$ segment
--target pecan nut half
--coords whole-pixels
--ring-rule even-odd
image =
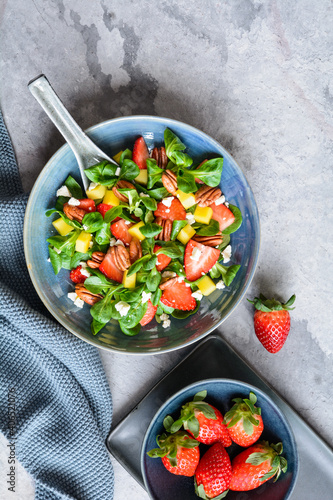
[[[210,205],[219,198],[220,198],[222,194],[221,190],[217,187],[213,187],[207,186],[206,185],[202,187],[196,192],[195,196],[196,204],[197,202],[200,207],[206,207]]]
[[[161,226],[161,232],[154,237],[156,241],[157,240],[166,241],[170,241],[173,222],[171,219],[162,219],[162,217],[158,217],[155,219],[155,223]]]
[[[140,241],[134,238],[133,238],[130,243],[129,248],[129,255],[131,264],[135,263],[134,262],[142,257],[142,250]]]
[[[85,210],[81,209],[76,206],[72,206],[67,203],[65,203],[63,207],[63,211],[67,218],[71,220],[75,220],[81,223],[83,219],[87,212]]]
[[[177,184],[177,178],[175,173],[168,169],[166,169],[164,173],[163,171],[162,178],[162,182],[164,186],[167,190],[170,193],[174,196],[176,196],[176,192],[178,187]]]
[[[163,290],[164,290],[170,287],[176,283],[177,281],[178,283],[178,276],[176,276],[176,277],[168,279],[167,280],[162,282],[159,286],[160,289]]]
[[[103,260],[105,256],[106,255],[102,252],[98,251],[92,253],[92,259],[89,259],[87,262],[88,267],[95,269],[99,268],[99,267]]]
[[[168,163],[168,156],[167,158],[165,147],[158,147],[160,148],[155,147],[152,152],[152,158],[156,160],[157,164],[160,168],[165,169]]]
[[[116,197],[120,200],[124,202],[126,202],[128,201],[128,197],[123,193],[119,192],[118,189],[135,189],[134,185],[131,183],[125,180],[121,180],[117,182],[117,183],[112,189],[113,192]]]
[[[222,235],[216,234],[218,235],[208,236],[201,236],[195,235],[191,238],[195,241],[210,247],[215,247],[221,244],[223,240],[222,237]]]
[[[103,299],[103,295],[99,294],[95,294],[89,291],[85,288],[84,284],[80,283],[75,286],[75,291],[78,297],[85,302],[90,305],[93,305]]]
[[[117,266],[119,270],[124,272],[125,271],[129,268],[131,264],[129,254],[126,248],[121,245],[116,245],[112,247],[111,252],[115,265]]]

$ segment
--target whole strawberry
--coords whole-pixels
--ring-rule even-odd
[[[282,473],[287,471],[287,460],[280,456],[283,450],[282,443],[273,444],[269,445],[268,441],[263,441],[258,443],[243,451],[232,460],[232,475],[229,489],[233,491],[248,491],[256,488],[275,476],[275,482]]]
[[[264,427],[261,415],[261,408],[255,406],[257,399],[256,395],[252,392],[249,393],[249,399],[236,398],[232,400],[235,403],[229,411],[224,415],[224,421],[227,425],[230,437],[237,444],[244,447],[254,444],[259,438],[262,433]]]
[[[221,443],[216,443],[212,446],[211,446],[201,459],[195,473],[195,491],[198,496],[203,499],[222,498],[227,494],[232,474],[231,462],[228,454]]]
[[[207,396],[207,391],[201,391],[194,396],[193,401],[189,402],[182,406],[180,417],[178,420],[174,421],[171,416],[167,416],[164,420],[164,425],[167,431],[172,433],[177,431],[183,426],[196,440],[203,444],[210,445],[220,441],[224,447],[230,446],[232,442],[226,426],[223,421],[223,417],[219,410],[202,400]]]
[[[150,450],[147,455],[153,458],[161,458],[163,464],[168,471],[176,475],[188,476],[189,477],[193,476],[200,460],[199,442],[193,439],[184,431],[179,431],[171,435],[163,434],[157,437],[158,448]]]
[[[290,317],[289,310],[295,309],[290,306],[294,303],[296,296],[294,295],[284,304],[274,299],[267,299],[261,293],[258,299],[258,296],[252,301],[248,300],[253,303],[256,309],[254,316],[254,325],[256,336],[268,352],[275,353],[279,351],[283,346],[287,338],[290,328]]]

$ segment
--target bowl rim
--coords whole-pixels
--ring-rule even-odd
[[[169,404],[183,393],[196,387],[203,384],[222,383],[226,382],[233,385],[240,384],[248,388],[257,394],[259,394],[268,400],[280,417],[283,420],[290,435],[291,447],[295,458],[294,471],[291,483],[286,495],[283,500],[288,500],[290,497],[295,487],[297,481],[299,470],[299,459],[296,441],[292,427],[289,422],[288,419],[280,408],[271,398],[266,392],[256,386],[237,379],[230,379],[225,377],[223,378],[215,378],[205,379],[189,384],[178,391],[168,398],[153,416],[145,434],[144,439],[142,444],[140,462],[141,470],[144,482],[145,488],[149,496],[153,499],[150,492],[148,482],[146,475],[146,471],[144,466],[145,450],[150,433],[157,419]]]
[[[146,120],[154,122],[158,122],[165,126],[180,125],[186,129],[215,143],[218,148],[222,148],[237,166],[244,177],[252,195],[257,216],[258,233],[257,238],[257,246],[253,261],[253,265],[247,281],[237,301],[230,311],[213,326],[203,333],[194,339],[190,339],[184,343],[173,347],[147,351],[131,351],[118,349],[114,346],[109,346],[99,345],[91,333],[92,338],[86,338],[79,332],[67,325],[60,314],[48,302],[41,287],[39,287],[38,283],[30,264],[30,257],[28,231],[28,221],[30,212],[45,170],[67,150],[71,151],[70,146],[66,143],[57,150],[46,163],[40,172],[33,186],[28,199],[24,216],[23,235],[23,242],[26,265],[34,287],[39,297],[52,316],[68,331],[89,344],[109,352],[131,355],[154,355],[170,352],[187,347],[204,338],[220,326],[240,304],[252,281],[258,264],[261,244],[261,227],[258,207],[251,187],[242,169],[229,152],[214,138],[197,128],[181,121],[159,116],[149,115],[132,115],[128,116],[115,118],[103,121],[84,130],[88,136],[111,123],[141,120]]]

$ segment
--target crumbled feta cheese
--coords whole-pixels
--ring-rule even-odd
[[[196,221],[193,214],[191,212],[187,212],[189,213],[186,213],[186,218],[188,222],[189,225],[193,225]]]
[[[224,289],[225,287],[225,285],[223,281],[221,280],[216,283],[216,288],[219,289]]]
[[[232,251],[231,245],[228,245],[224,250],[222,253],[223,258],[223,262],[225,263],[229,262],[231,257]]]
[[[150,292],[146,293],[144,290],[142,293],[142,304],[146,303],[146,301],[147,303],[149,299],[150,300],[152,293]]]
[[[184,281],[185,277],[183,276],[179,276],[177,281],[180,283],[183,281]]]
[[[50,257],[49,259],[48,257],[47,262],[51,262]]]
[[[200,301],[201,300],[202,300],[203,295],[201,291],[199,290],[196,291],[192,293],[192,297],[196,298],[195,299]]]
[[[118,176],[120,175],[121,168],[119,167],[118,166],[115,172],[115,175]]]
[[[170,319],[166,319],[168,320],[163,321],[162,326],[163,328],[167,328],[170,327],[171,323]]]
[[[93,182],[91,182],[88,188],[88,191],[95,189],[98,185],[97,183]]]
[[[88,229],[88,226],[84,224],[82,225],[84,226],[82,226],[85,231]]]
[[[117,239],[115,245],[117,246],[121,245],[119,246],[125,246],[123,242],[119,239]]]
[[[116,245],[117,240],[115,238],[111,237],[110,240],[110,246],[112,247]]]
[[[229,207],[229,204],[226,200],[225,202],[225,206],[228,207]]]
[[[164,271],[162,274],[162,278],[171,278],[176,277],[176,273],[174,272],[168,271]]]
[[[226,196],[222,195],[216,200],[215,201],[215,205],[218,205],[216,206],[223,204],[225,201],[225,197]]]
[[[61,250],[60,250],[55,247],[53,247],[53,249],[57,254],[61,254]]]
[[[85,276],[86,277],[90,277],[91,275],[91,274],[87,269],[83,268],[80,271],[81,275]]]
[[[129,311],[130,307],[130,304],[129,304],[124,301],[119,301],[115,306],[116,310],[119,312],[122,317],[126,316]]]
[[[187,287],[188,287],[192,286],[188,283],[185,283],[186,288]]]
[[[166,213],[170,213],[170,209],[166,209],[165,211]]]
[[[78,297],[77,297],[74,302],[74,305],[80,308],[83,308],[84,304],[84,301]]]
[[[194,247],[192,251],[192,253],[190,257],[190,259],[194,260],[195,261],[199,261],[201,254],[201,252],[198,247]]]
[[[162,315],[160,317],[161,320],[164,321],[168,320],[169,319],[169,315],[165,313],[162,313]]]
[[[67,187],[68,186],[62,185],[60,189],[57,190],[56,195],[57,197],[62,196],[71,198],[70,197],[72,196],[71,193]]]
[[[92,248],[94,244],[94,242],[92,241],[90,241],[89,246],[89,248]]]
[[[170,208],[173,200],[175,198],[171,196],[172,197],[169,197],[162,199],[162,204],[163,204],[168,208]]]
[[[73,301],[74,302],[76,300],[77,296],[78,295],[74,292],[69,292],[67,295],[69,299]]]
[[[76,206],[80,205],[80,201],[77,199],[73,197],[71,197],[68,202],[69,205],[72,206]]]
[[[131,224],[131,222],[127,220],[125,220],[125,224],[127,225]]]
[[[204,276],[205,276],[205,272],[201,272],[201,275]]]
[[[138,195],[142,198],[147,197],[149,197],[149,194],[143,193],[143,192],[139,194],[141,195]]]
[[[87,263],[84,261],[80,261],[79,265],[83,268],[86,268],[87,267]]]

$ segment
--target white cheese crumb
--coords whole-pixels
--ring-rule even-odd
[[[191,212],[187,212],[189,213],[186,213],[186,218],[188,222],[189,225],[193,225],[196,221],[193,214]]]
[[[118,166],[115,172],[115,175],[118,176],[120,175],[121,168],[119,167]]]
[[[150,300],[152,293],[150,292],[146,293],[144,290],[142,293],[142,304],[146,303],[146,301],[147,303],[149,299]]]
[[[72,196],[68,202],[69,205],[72,206],[76,206],[80,205],[80,201],[77,199],[73,197]]]
[[[51,262],[50,257],[49,259],[48,257],[47,262]]]
[[[149,197],[149,194],[143,193],[143,192],[139,194],[141,195],[138,195],[142,198],[147,197]]]
[[[190,257],[190,259],[194,260],[195,261],[199,261],[201,255],[201,251],[198,249],[200,248],[194,247],[192,251],[192,253]]]
[[[69,299],[73,301],[75,306],[80,307],[78,308],[83,308],[84,302],[83,300],[79,298],[75,292],[69,292],[67,295]]]
[[[177,281],[180,283],[183,281],[184,281],[185,277],[183,276],[179,276]]]
[[[166,319],[168,320],[163,321],[162,326],[163,328],[167,328],[170,327],[171,323],[170,319]]]
[[[216,200],[215,201],[215,205],[217,205],[217,206],[222,204],[225,203],[225,197],[226,196],[222,195]]]
[[[170,209],[166,209],[165,211],[166,213],[170,213]]]
[[[84,226],[82,226],[85,231],[88,229],[88,226],[84,224],[82,225]]]
[[[131,222],[127,220],[125,220],[125,224],[127,225],[131,224]]]
[[[93,241],[90,241],[89,246],[89,248],[92,248],[94,244]]]
[[[168,197],[163,199],[162,200],[162,205],[163,203],[166,207],[170,208],[173,200],[175,198],[173,197]]]
[[[201,275],[204,276],[205,276],[206,273],[205,272],[201,272]]]
[[[91,182],[88,188],[88,191],[95,189],[98,185],[98,184],[99,183]]]
[[[87,269],[83,268],[80,271],[81,275],[85,276],[86,277],[90,277],[91,275],[91,274]]]
[[[188,287],[192,286],[188,283],[185,283],[186,288],[187,287]]]
[[[225,263],[229,262],[231,257],[232,251],[231,245],[228,245],[224,250],[222,253],[223,258],[223,262]]]
[[[119,312],[122,317],[126,316],[130,308],[130,304],[129,304],[124,301],[119,301],[115,306],[116,310]]]
[[[119,239],[117,239],[115,245],[117,246],[121,245],[119,246],[125,246],[123,242]]]
[[[60,250],[55,247],[53,247],[53,249],[57,254],[61,254],[61,250]]]
[[[81,261],[79,264],[82,268],[86,268],[87,267],[87,263],[85,261]]]
[[[62,196],[71,198],[70,197],[72,196],[71,193],[67,187],[68,186],[63,185],[62,187],[57,190],[56,195],[57,197]]]
[[[171,278],[176,277],[176,273],[174,272],[168,271],[164,271],[162,274],[162,278]]]
[[[76,300],[77,296],[78,295],[74,292],[69,292],[67,295],[69,299],[73,301],[74,302]]]
[[[221,280],[216,283],[216,288],[219,289],[224,289],[225,287],[225,285],[223,281]]]
[[[226,200],[225,205],[227,207],[229,207],[229,204]]]
[[[112,247],[116,245],[117,240],[115,238],[111,237],[110,240],[110,247]]]
[[[196,298],[195,299],[200,301],[201,300],[202,300],[203,295],[201,291],[199,290],[196,291],[192,293],[192,297]]]
[[[160,317],[161,320],[164,321],[168,320],[169,319],[169,315],[165,313],[162,313],[162,315]]]

